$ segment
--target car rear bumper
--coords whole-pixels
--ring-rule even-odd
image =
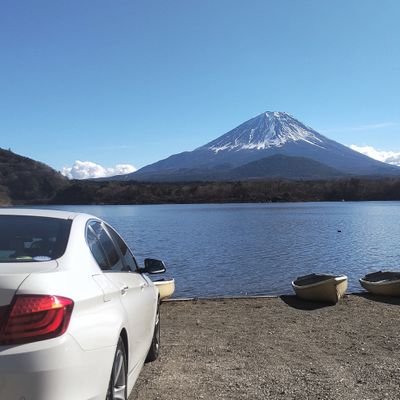
[[[116,347],[109,347],[88,351],[84,351],[70,335],[66,334],[58,338],[17,346],[0,346],[0,399],[17,400],[105,400],[112,364]]]

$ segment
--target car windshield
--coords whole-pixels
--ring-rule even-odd
[[[64,254],[67,244],[71,225],[71,221],[63,219],[44,217],[30,216],[0,215],[0,263],[31,262],[37,262],[54,260],[60,257]]]

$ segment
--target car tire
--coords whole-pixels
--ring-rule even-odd
[[[146,363],[154,361],[158,358],[160,349],[160,304],[158,304],[157,308],[155,324],[154,332],[150,348],[146,358]]]
[[[109,385],[106,400],[128,400],[127,391],[127,357],[124,342],[120,336],[118,343],[113,363]]]

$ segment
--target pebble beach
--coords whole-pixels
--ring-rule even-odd
[[[350,294],[333,306],[299,300],[294,296],[178,301],[164,302],[161,307],[162,316],[161,355],[157,361],[146,365],[141,373],[129,400],[247,399],[346,400],[396,400],[400,398],[400,330],[399,313],[400,299]]]

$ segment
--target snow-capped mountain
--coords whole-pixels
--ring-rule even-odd
[[[279,166],[285,160],[288,167],[283,170],[281,175],[274,172],[273,176],[310,179],[354,175],[380,176],[384,175],[389,176],[400,175],[400,168],[374,160],[351,149],[327,138],[284,112],[273,112],[267,111],[243,123],[232,130],[212,141],[192,151],[177,154],[147,166],[131,174],[121,176],[114,179],[125,180],[170,181],[187,180],[214,180],[245,179],[270,177],[273,166],[279,159]],[[304,171],[299,166],[299,159],[308,160],[307,167]],[[270,158],[279,154],[279,158]],[[290,172],[290,166],[296,169]]]
[[[323,145],[323,138],[319,134],[308,127],[302,124],[286,113],[280,112],[266,112],[242,124],[233,130],[202,147],[200,149],[208,148],[216,153],[227,150],[235,151],[244,150],[263,150],[276,147],[282,147],[287,143],[301,141],[317,146]]]

